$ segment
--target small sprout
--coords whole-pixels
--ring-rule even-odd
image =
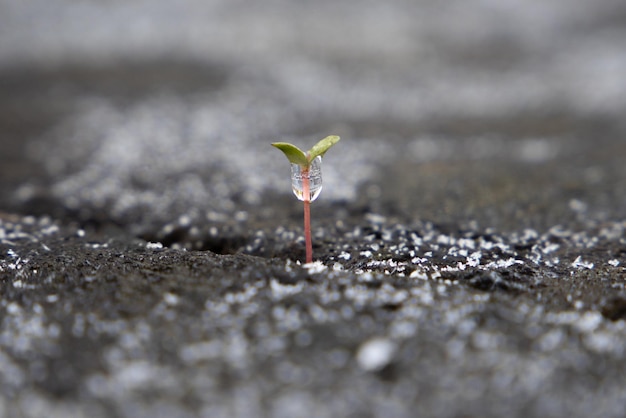
[[[298,199],[304,202],[304,223],[306,254],[306,263],[312,262],[312,247],[310,221],[310,202],[314,201],[319,195],[322,189],[322,181],[321,168],[322,158],[329,148],[335,144],[340,140],[339,136],[332,135],[325,138],[316,143],[310,150],[305,153],[297,147],[289,143],[281,142],[272,143],[273,146],[281,150],[285,155],[291,164],[292,184],[292,188],[294,193]]]

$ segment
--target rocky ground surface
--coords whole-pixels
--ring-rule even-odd
[[[626,10],[620,1],[553,1],[542,3],[484,1],[356,3],[323,1],[310,4],[278,0],[259,6],[223,1],[77,3],[69,0],[21,2],[0,1],[0,404],[0,417],[491,417],[622,417],[626,406],[626,190],[626,125],[622,116],[626,105]],[[312,206],[314,263],[303,265],[302,207],[291,193],[287,160],[268,144],[281,139],[306,148],[330,133],[343,138],[324,158],[324,191]]]

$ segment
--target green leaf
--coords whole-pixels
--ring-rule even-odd
[[[340,140],[340,136],[331,135],[321,140],[312,147],[307,154],[308,156],[308,160],[310,161],[314,160],[317,156],[323,156],[326,152],[326,151]]]
[[[285,155],[291,163],[301,165],[299,166],[308,167],[310,163],[305,153],[297,147],[289,143],[281,142],[276,142],[271,144],[273,146],[281,150]]]

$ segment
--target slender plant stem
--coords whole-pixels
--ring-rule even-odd
[[[306,263],[312,263],[312,242],[311,238],[310,215],[310,191],[309,174],[309,170],[307,169],[302,171],[302,177],[304,212],[304,230],[305,236],[306,258]]]

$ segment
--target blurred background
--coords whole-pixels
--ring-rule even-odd
[[[348,218],[370,211],[407,219],[441,222],[478,222],[484,227],[547,227],[564,219],[598,222],[623,216],[626,202],[620,191],[624,179],[626,86],[626,4],[620,0],[554,0],[534,2],[519,0],[386,1],[315,1],[274,0],[263,2],[213,0],[153,1],[0,0],[0,210],[65,217],[87,223],[116,223],[138,235],[163,240],[174,225],[233,224],[248,230],[277,226],[283,218],[300,225],[300,208],[290,194],[289,167],[283,156],[268,145],[275,140],[290,141],[306,149],[325,135],[339,134],[343,140],[324,159],[324,192],[316,204],[322,217]]]

